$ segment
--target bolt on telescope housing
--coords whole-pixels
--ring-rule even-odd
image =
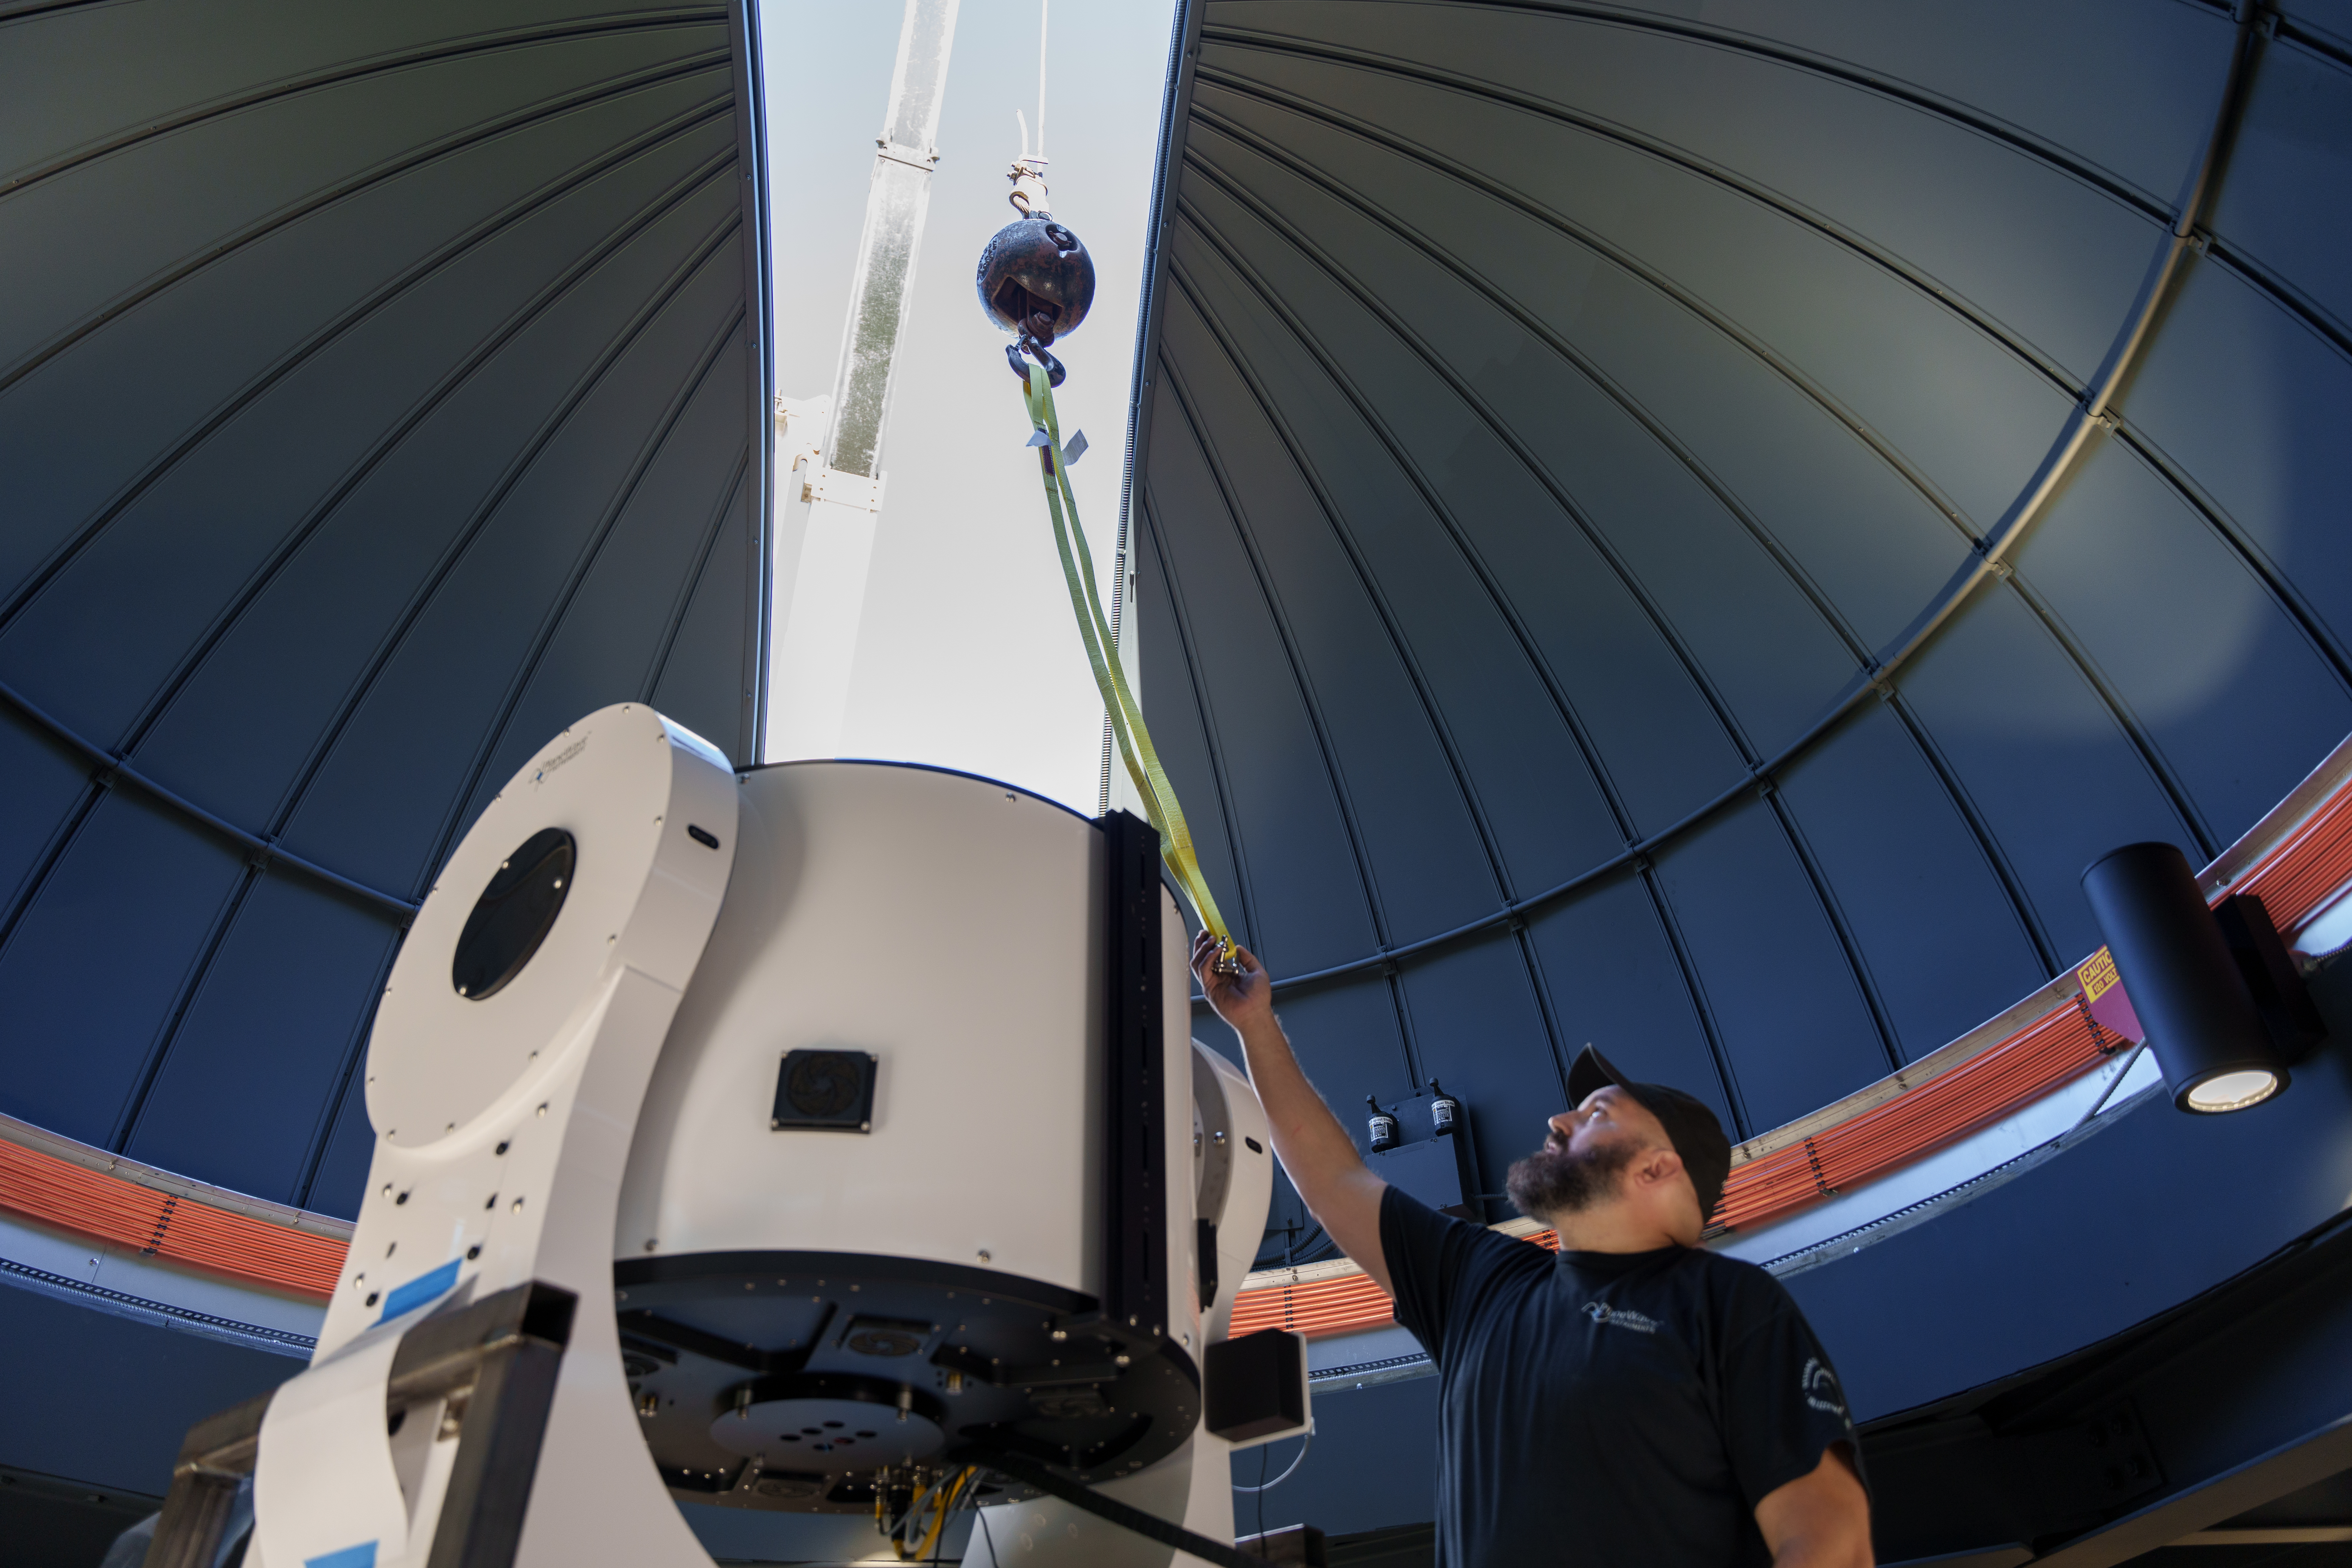
[[[2183,853],[2170,843],[2150,842],[2121,846],[2087,867],[2081,880],[2128,995],[2179,1110],[2210,1114],[2246,1109],[2274,1096],[2290,1082],[2285,1056],[2274,1043],[2235,954],[2200,889]]]

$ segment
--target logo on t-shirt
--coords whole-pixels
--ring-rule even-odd
[[[1614,1309],[1601,1302],[1594,1301],[1587,1304],[1582,1310],[1596,1324],[1623,1327],[1641,1333],[1654,1333],[1659,1326],[1655,1321],[1641,1313],[1625,1309]]]
[[[1813,1409],[1843,1417],[1847,1415],[1841,1389],[1832,1371],[1818,1358],[1807,1359],[1801,1379],[1801,1388],[1805,1403]]]

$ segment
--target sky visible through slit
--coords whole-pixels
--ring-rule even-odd
[[[851,682],[841,754],[930,763],[1004,779],[1093,814],[1097,788],[1102,713],[1068,605],[1017,386],[1001,350],[1008,339],[982,315],[971,279],[987,237],[1013,217],[1004,170],[1021,148],[1015,110],[1036,115],[1037,0],[962,0],[954,41],[931,195],[881,458],[887,482]],[[1120,0],[1055,0],[1052,7],[1046,135],[1055,215],[1079,233],[1097,260],[1097,294],[1086,325],[1055,347],[1071,375],[1057,397],[1065,437],[1083,427],[1091,447],[1070,473],[1108,595],[1143,250],[1172,6]],[[806,399],[831,390],[903,6],[889,0],[851,5],[771,0],[761,8],[768,115],[778,393]]]

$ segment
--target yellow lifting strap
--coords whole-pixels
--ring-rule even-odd
[[[1040,455],[1046,500],[1071,603],[1121,759],[1160,841],[1163,861],[1192,902],[1200,923],[1219,940],[1221,958],[1229,956],[1234,944],[1200,868],[1184,815],[1134,699],[1097,595],[1091,555],[1067,479],[1051,386],[1042,369],[1033,369],[1023,375],[1024,396],[1034,428],[1046,437]]]

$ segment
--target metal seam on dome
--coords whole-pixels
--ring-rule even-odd
[[[1864,420],[1768,344],[1663,273],[1571,219],[1464,168],[1446,156],[1383,128],[1373,127],[1328,109],[1250,83],[1245,93],[1354,134],[1456,180],[1546,225],[1624,270],[1747,351],[1853,435],[1916,490],[1979,552],[1985,546],[1957,509],[1922,471]],[[2021,600],[2101,700],[2200,850],[2210,855],[2213,847],[2205,826],[2165,756],[2048,607],[2020,589]],[[1318,170],[1310,177],[1338,197],[1389,227],[1504,310],[1613,397],[1613,384],[1572,347],[1448,253],[1433,247],[1361,195]],[[1297,170],[1297,161],[1268,148],[1252,132],[1240,138]],[[2062,379],[2052,382],[2077,403],[2088,394]],[[2003,342],[2007,337],[1970,317],[1971,322]],[[1229,86],[1225,73],[1211,72],[1217,85]],[[1865,652],[1856,661],[1871,668],[1875,661]],[[1784,215],[1818,228],[1801,213]],[[2225,531],[2220,535],[2226,549],[2236,546]],[[2019,354],[2030,366],[2038,364],[2032,354]],[[1790,572],[1803,592],[1806,580]],[[1197,160],[1192,166],[1213,172]],[[1214,110],[1202,114],[1214,123]]]
[[[1763,778],[1751,741],[1698,659],[1640,577],[1542,462],[1411,328],[1369,298],[1343,270],[1299,237],[1288,237],[1298,249],[1359,300],[1479,417],[1486,428],[1513,454],[1616,575],[1621,587],[1650,621],[1652,631],[1670,651],[1750,774],[1750,786]],[[1856,942],[1807,847],[1800,842],[1781,802],[1765,802],[1843,957],[1888,1067],[1899,1066],[1901,1058],[1892,1023]],[[1748,1119],[1737,1075],[1706,1003],[1694,961],[1681,941],[1669,900],[1644,866],[1639,868],[1663,921],[1677,933],[1669,938],[1736,1121],[1746,1131]],[[1344,389],[1348,384],[1308,330],[1284,308],[1196,204],[1189,199],[1181,203],[1184,216],[1236,273],[1273,309]],[[1215,172],[1188,154],[1188,166],[1216,178]],[[1281,232],[1286,226],[1262,212],[1256,215]],[[1548,667],[1525,647],[1521,648],[1540,671]],[[1454,542],[1469,559],[1476,559],[1457,534]]]
[[[1256,907],[1246,856],[1241,852],[1242,831],[1231,806],[1233,791],[1212,706],[1192,653],[1198,641],[1192,629],[1191,616],[1165,549],[1165,542],[1153,497],[1148,491],[1139,499],[1143,527],[1139,534],[1157,565],[1156,584],[1166,596],[1172,630],[1183,656],[1181,667],[1192,697],[1195,720],[1200,727],[1203,759],[1212,780],[1235,894],[1234,929],[1245,934],[1255,930],[1251,911]]]
[[[286,793],[278,813],[280,821],[290,821],[362,705],[481,531],[489,526],[542,452],[568,425],[571,416],[668,305],[736,234],[743,219],[739,205],[687,250],[669,274],[643,299],[527,440],[443,550],[440,559],[412,592],[408,604],[342,698],[337,712],[315,740],[309,758]],[[463,802],[452,802],[449,816],[462,810]],[[735,155],[730,150],[723,161],[731,163]]]
[[[2192,174],[2180,214],[2153,263],[2136,310],[2116,338],[2092,391],[2072,409],[2054,443],[1981,549],[1906,627],[1898,645],[1854,680],[1806,731],[1750,771],[1773,774],[1832,731],[1861,700],[1891,678],[1949,618],[2046,504],[2086,446],[2107,405],[2136,365],[2154,319],[2169,296],[2199,215],[2210,206],[2220,172],[2215,149],[2225,146],[2245,101],[2246,81],[2253,52],[2249,44],[2256,13],[2251,5],[2237,29],[2231,68],[2208,142]],[[1275,981],[1276,990],[1349,975],[1419,952],[1503,921],[1605,876],[1716,814],[1753,788],[1753,777],[1743,779],[1678,820],[1575,877],[1466,923],[1340,964]]]
[[[1916,84],[1801,47],[1702,22],[1635,10],[1559,0],[1473,0],[1475,8],[1587,21],[1691,40],[1836,79],[1857,89],[1906,103],[1948,120],[2045,163],[2161,221],[2169,220],[2162,198],[2011,123]],[[2227,16],[2228,5],[2208,5]]]
[[[1517,620],[1482,558],[1453,523],[1449,510],[1395,442],[1362,396],[1275,292],[1255,280],[1247,267],[1190,202],[1180,199],[1180,208],[1230,268],[1243,277],[1318,360],[1420,490],[1469,567],[1480,580],[1503,623],[1511,629],[1531,670],[1544,686],[1578,750],[1621,838],[1633,826],[1629,806],[1622,801],[1550,665]],[[1651,879],[1647,866],[1641,868],[1644,891],[1668,946],[1735,1122],[1746,1126],[1745,1104],[1718,1031],[1663,889]],[[1622,589],[1651,622],[1653,631],[1677,657],[1686,676],[1706,698],[1713,697],[1659,608],[1649,602],[1646,590],[1563,494],[1547,484],[1566,514],[1616,575]],[[1550,1039],[1557,1075],[1566,1083],[1559,1039]],[[1748,752],[1735,727],[1725,725],[1737,754]],[[1427,358],[1416,341],[1390,321],[1390,329]],[[1184,266],[1171,258],[1171,274],[1181,279]],[[1718,723],[1724,722],[1719,709],[1715,711]],[[1546,477],[1534,468],[1539,482]]]
[[[194,254],[99,310],[11,364],[0,368],[0,391],[5,390],[118,318],[230,255],[323,209],[374,186],[537,121],[554,119],[604,98],[616,97],[670,79],[702,74],[732,58],[730,50],[719,50],[602,82],[499,116],[388,159],[287,205],[230,235],[208,241]]]
[[[1318,700],[1301,663],[1293,631],[1281,610],[1225,467],[1187,388],[1185,374],[1163,359],[1162,379],[1211,477],[1237,543],[1249,567],[1322,761],[1336,811],[1354,864],[1369,924],[1379,941],[1388,924],[1361,832]],[[1410,1034],[1391,975],[1391,1005],[1397,1016],[1400,1047],[1409,1076],[1413,1069]],[[1198,302],[1171,257],[1169,276],[1187,302],[1199,311]]]
[[[140,746],[206,658],[230,633],[307,543],[404,442],[496,355],[621,248],[730,166],[732,153],[713,153],[655,195],[478,339],[401,414],[377,431],[367,447],[283,534],[145,702],[129,728],[126,750]],[[155,459],[85,526],[75,556],[234,417],[398,298],[520,222],[616,167],[719,119],[727,110],[723,104],[698,106],[624,142],[528,194],[435,251],[319,330],[215,406],[183,439]]]
[[[0,200],[42,182],[150,140],[275,100],[419,66],[524,47],[603,36],[726,22],[728,16],[725,6],[619,14],[588,20],[507,29],[346,60],[309,72],[236,90],[154,119],[141,127],[79,145],[42,164],[0,182]],[[14,20],[27,13],[16,12],[5,19]]]
[[[1433,739],[1452,775],[1460,803],[1483,850],[1493,891],[1508,898],[1512,881],[1496,832],[1442,704],[1360,545],[1301,440],[1277,408],[1236,341],[1184,276],[1184,264],[1171,257],[1171,271],[1234,371],[1245,386],[1299,479],[1313,496],[1338,549],[1349,560],[1359,587],[1388,637],[1391,650],[1414,690]],[[1519,954],[1546,1037],[1564,1087],[1565,1072],[1557,1023],[1531,951],[1520,942]],[[1417,1051],[1408,1058],[1410,1080],[1417,1085],[1423,1078]],[[1328,357],[1318,344],[1308,342],[1309,350],[1328,364]]]
[[[2036,347],[1964,297],[1944,289],[1875,242],[1746,176],[1666,142],[1561,105],[1420,64],[1318,41],[1285,38],[1227,27],[1218,40],[1254,50],[1351,67],[1475,96],[1557,122],[1645,154],[1726,187],[1809,229],[1913,287],[1926,301],[1941,307],[1997,342],[2074,400],[2084,395],[2084,386]],[[2352,687],[2352,657],[2309,627],[2314,616],[2291,589],[2168,462],[2158,461],[2158,476],[2173,486],[2291,616],[2300,622],[2347,687]],[[2352,342],[2324,311],[2218,237],[2207,235],[2206,257],[2261,290],[2349,357]],[[1215,86],[1395,148],[1401,138],[1298,95],[1213,66],[1202,71]],[[1901,473],[1957,525],[1960,515],[1906,460],[1888,457]],[[1444,155],[1415,145],[1410,155],[1458,178],[1468,177]],[[1820,392],[1759,345],[1748,344],[1814,396]],[[1200,117],[1232,134],[1238,133],[1217,111],[1202,110]],[[1855,433],[1887,456],[1889,451],[1865,426]],[[1726,323],[1685,298],[1683,301],[1727,331]],[[1348,198],[1373,211],[1361,196],[1350,192]],[[2168,222],[2161,210],[2147,215]]]
[[[1654,604],[1637,574],[1621,559],[1532,450],[1506,431],[1505,423],[1481,395],[1444,363],[1435,350],[1316,242],[1251,191],[1202,158],[1187,162],[1287,241],[1379,320],[1461,399],[1496,439],[1510,447],[1525,470],[1548,490],[1618,575],[1628,592],[1652,619],[1654,631],[1674,651],[1685,674],[1706,697],[1757,784],[1776,825],[1795,858],[1845,963],[1888,1067],[1900,1067],[1904,1058],[1894,1021],[1859,940],[1793,816],[1753,762],[1754,748],[1693,649],[1688,649],[1664,606]],[[1671,432],[1578,353],[1562,356],[1658,442],[1752,539],[1859,663],[1870,658],[1866,647],[1802,569],[1780,549],[1778,542]],[[1314,354],[1419,489],[1465,558],[1475,571],[1504,623],[1518,634],[1517,618],[1446,508],[1371,408],[1314,334],[1231,247],[1216,239],[1215,226],[1189,202],[1186,213],[1219,247],[1227,261]],[[1403,226],[1334,180],[1318,179],[1329,195],[1393,230],[1442,268],[1491,299],[1495,291],[1468,277],[1467,269],[1402,231]],[[1520,651],[1543,679],[1566,719],[1566,698],[1552,683],[1549,665],[1523,634]],[[1266,147],[1258,148],[1304,177],[1307,173]],[[1623,837],[1632,821],[1620,809],[1619,836]],[[1744,1102],[1727,1084],[1727,1100],[1737,1106]],[[1524,312],[1505,305],[1506,312],[1524,322]],[[1551,343],[1551,334],[1537,331],[1538,340]],[[1664,890],[1652,886],[1653,899],[1664,900]],[[1595,767],[1595,755],[1587,754],[1587,767]]]
[[[485,778],[541,664],[602,552],[656,460],[668,445],[687,410],[748,320],[749,311],[739,306],[710,334],[695,362],[672,392],[669,405],[655,417],[632,465],[608,496],[601,515],[577,550],[572,569],[541,618],[541,623],[509,679],[506,697],[485,729],[462,787],[452,795],[456,807],[445,835],[432,855],[432,864],[445,864],[457,847],[452,842],[473,815],[466,809],[485,786]]]
[[[156,458],[40,564],[0,610],[0,627],[13,622],[48,582],[63,573],[129,507],[231,418],[402,294],[586,181],[726,113],[725,100],[711,100],[673,116],[549,182],[430,253],[311,334],[223,399],[191,431]],[[583,259],[564,270],[476,344],[457,368],[389,428],[289,537],[301,539],[323,519],[327,509],[354,489],[394,443],[436,407],[435,391],[447,396],[460,373],[478,365],[558,298],[568,283],[583,277],[615,247],[689,195],[697,185],[732,161],[730,153],[714,155],[649,202]]]
[[[1463,267],[1411,227],[1351,188],[1341,185],[1318,171],[1307,171],[1252,134],[1244,137],[1264,153],[1288,163],[1295,173],[1312,178],[1333,195],[1428,257],[1518,322],[1533,337],[1545,343],[1683,462],[1696,481],[1714,494],[1731,514],[1760,537],[1759,542],[1781,565],[1802,594],[1814,597],[1809,580],[1787,561],[1761,525],[1750,521],[1738,503],[1674,436],[1574,346],[1531,315],[1513,299]],[[1735,324],[1720,319],[1699,303],[1685,297],[1668,281],[1633,266],[1629,269],[1757,355],[1890,465],[1962,538],[1975,541],[1972,533],[1959,523],[1958,514],[1928,480],[1864,426],[1860,426],[1832,399],[1762,345],[1749,342]],[[2001,847],[1977,816],[1940,760],[1931,758],[1930,765],[1988,859],[2028,940],[2042,962],[2046,973],[2055,973],[2059,963],[2053,948]],[[1831,627],[1854,643],[1856,662],[1869,668],[1875,662],[1837,614],[1815,600]],[[1507,199],[1508,194],[1470,179],[1468,173],[1439,161],[1435,154],[1423,154],[1428,166],[1461,180],[1497,199]],[[1334,114],[1323,114],[1326,121],[1388,144],[1393,138]],[[1932,753],[1932,748],[1905,709],[1897,706],[1897,714],[1922,752]],[[1280,104],[1311,117],[1320,110],[1285,96]],[[1518,204],[1532,218],[1559,226],[1542,212]],[[1598,247],[1602,255],[1622,260],[1604,245]],[[1476,406],[1480,400],[1465,395]]]
[[[705,528],[702,543],[695,552],[693,568],[682,580],[658,647],[648,662],[646,678],[640,684],[638,700],[651,707],[702,579],[719,539],[723,536],[728,520],[743,493],[751,468],[751,454],[748,447],[738,458],[733,470]]]
[[[2263,547],[2242,531],[2232,516],[2151,439],[2143,436],[2126,416],[2115,426],[2111,437],[2147,462],[2237,555],[2241,563],[2271,595],[2315,650],[2341,687],[2352,692],[2352,652],[2301,591],[2281,575]]]
[[[401,944],[386,943],[379,953],[365,993],[373,1001],[357,1011],[348,1029],[334,1077],[332,1091],[320,1110],[297,1167],[297,1178],[290,1191],[298,1203],[309,1213],[320,1173],[341,1127],[344,1110],[355,1087],[364,1093],[362,1082],[378,1004],[389,981]]]
[[[604,259],[669,213],[735,161],[732,150],[713,156],[674,183],[607,235],[605,241],[557,276],[479,343],[388,431],[295,531],[272,568],[282,563],[414,428],[500,349]],[[414,914],[416,903],[347,878],[277,846],[276,837],[251,834],[199,807],[101,746],[83,737],[3,683],[0,695],[60,738],[162,803],[247,847],[383,906],[404,918]],[[47,874],[74,834],[60,835],[48,864],[25,883],[15,909],[0,925],[2,940],[47,881]],[[648,136],[663,139],[709,120],[715,111],[699,107],[623,145],[630,156]]]
[[[114,781],[125,782],[188,818],[227,837],[269,862],[278,863],[382,907],[404,918],[413,915],[418,906],[396,896],[358,882],[232,824],[174,792],[96,742],[83,737],[5,682],[0,682],[0,697],[44,731],[100,764],[101,771],[92,781],[101,791]]]

